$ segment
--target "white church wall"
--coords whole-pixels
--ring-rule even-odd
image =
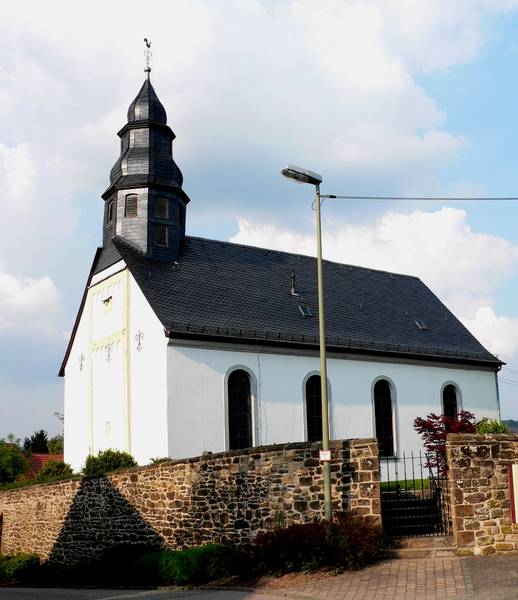
[[[124,261],[121,260],[100,272],[94,275],[93,276],[90,285],[90,287],[94,286],[126,268]]]
[[[65,371],[65,459],[76,471],[81,469],[87,456],[108,448],[127,450],[129,446],[128,424],[127,353],[127,342],[126,337],[128,313],[127,300],[128,272],[120,269],[125,263],[120,262],[92,278],[70,356]],[[84,356],[82,371],[75,371],[76,356]]]
[[[88,429],[86,425],[89,421],[88,406],[88,382],[89,374],[87,364],[89,342],[88,335],[88,324],[87,319],[81,319],[78,327],[65,370],[64,385],[64,460],[72,466],[75,471],[80,470],[88,453]]]
[[[76,471],[81,469],[87,456],[109,448],[127,451],[133,454],[139,464],[146,464],[151,458],[168,455],[167,428],[167,393],[166,340],[163,328],[133,278],[120,262],[96,275],[92,280],[65,372],[65,459]]]
[[[167,339],[162,326],[134,279],[130,275],[131,279],[130,296],[130,337],[131,375],[131,452],[139,464],[147,464],[151,458],[168,456],[167,385],[167,374],[166,359]]]
[[[318,356],[298,356],[170,345],[168,349],[169,421],[170,441],[170,455],[177,458],[196,455],[204,451],[222,451],[226,449],[225,377],[231,369],[237,366],[245,367],[255,377],[257,393],[254,399],[256,419],[256,445],[305,440],[304,381],[308,374],[319,371]],[[462,408],[473,411],[478,419],[487,416],[496,419],[498,412],[494,372],[469,369],[419,364],[408,364],[329,358],[328,363],[328,376],[330,384],[331,435],[335,438],[366,437],[374,435],[372,396],[373,384],[382,376],[391,382],[393,393],[396,446],[399,453],[405,450],[414,450],[420,447],[420,441],[413,429],[414,418],[433,412],[441,413],[441,391],[445,383],[454,383],[460,392]]]

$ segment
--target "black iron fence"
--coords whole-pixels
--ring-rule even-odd
[[[403,452],[399,458],[380,457],[381,479],[381,501],[383,525],[385,532],[389,535],[397,537],[410,536],[425,536],[444,535],[449,533],[450,525],[447,480],[440,471],[439,457],[419,451],[409,453]]]

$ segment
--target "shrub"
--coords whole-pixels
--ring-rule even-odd
[[[18,448],[9,444],[0,443],[0,484],[11,483],[15,481],[18,477],[24,473],[27,465],[26,461]]]
[[[233,575],[242,574],[246,560],[241,552],[234,547],[217,544],[209,544],[180,551],[164,551],[159,559],[159,571],[164,584],[171,585],[201,584]]]
[[[485,417],[476,424],[476,429],[477,433],[483,434],[502,433],[510,433],[511,431],[509,427],[505,423],[495,419],[490,419]]]
[[[339,569],[358,569],[389,556],[391,552],[383,536],[381,528],[350,512],[337,514],[331,523],[322,522],[307,524],[297,524],[258,535],[255,539],[251,550],[252,560],[258,572],[274,572],[305,571],[323,567]]]
[[[109,472],[114,470],[133,467],[137,464],[133,457],[129,454],[125,452],[110,449],[102,451],[96,456],[88,456],[82,473],[87,476],[102,476]]]
[[[69,478],[73,476],[73,472],[70,465],[62,461],[48,461],[37,474],[36,478],[38,482],[51,482]]]
[[[31,583],[36,575],[40,565],[39,557],[34,554],[20,554],[13,556],[3,557],[0,561],[0,582],[17,583]]]
[[[448,433],[473,433],[476,431],[475,426],[475,416],[471,413],[467,411],[461,411],[454,418],[443,415],[438,415],[431,413],[424,419],[419,417],[414,420],[414,429],[422,436],[428,456],[427,466],[433,467],[437,467],[440,475],[447,475],[446,446],[446,438]]]
[[[173,460],[169,457],[156,457],[150,459],[150,465],[155,465],[167,462],[171,462],[169,461]]]

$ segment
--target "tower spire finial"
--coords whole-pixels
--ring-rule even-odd
[[[145,41],[146,48],[144,52],[145,60],[145,65],[146,65],[144,70],[146,74],[146,78],[149,80],[151,71],[150,62],[152,55],[152,53],[150,49],[151,47],[151,41],[148,41],[148,39],[144,37],[144,43]]]

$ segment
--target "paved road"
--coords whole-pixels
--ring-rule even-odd
[[[197,600],[274,600],[285,599],[332,600],[518,600],[518,555],[469,558],[401,559],[378,564],[358,572],[350,572],[290,589],[270,591],[266,590],[254,592],[219,590],[215,591],[149,590],[84,590],[0,588],[0,600]]]
[[[222,590],[218,591],[176,591],[110,590],[78,590],[19,588],[0,588],[0,600],[132,600],[240,600],[278,600],[286,597],[284,593],[275,595],[264,593],[254,593]]]

